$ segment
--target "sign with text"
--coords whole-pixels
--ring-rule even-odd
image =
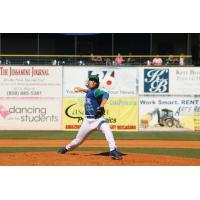
[[[108,122],[110,125],[112,130],[117,131],[137,131],[138,129],[138,98],[110,98],[107,103],[105,107],[105,117]],[[83,98],[64,98],[63,103],[63,129],[68,131],[73,130],[77,130],[79,129],[84,118],[84,103],[85,99]]]
[[[195,95],[200,94],[200,67],[161,67],[163,68],[157,67],[145,67],[143,68],[139,68],[139,94],[142,95],[149,95],[153,94],[160,95]]]
[[[53,99],[29,99],[21,98],[23,99],[18,99],[14,98],[16,99],[0,99],[0,130],[60,130],[61,128],[61,111],[62,105],[61,100]]]
[[[88,77],[92,74],[98,74],[99,76],[100,84],[99,88],[107,91],[110,93],[110,97],[114,98],[117,97],[125,98],[129,98],[137,96],[138,92],[138,70],[137,68],[129,67],[106,67],[108,66],[100,67],[91,67],[87,66],[78,67],[74,66],[72,67],[64,67],[63,89],[63,93],[64,97],[84,97],[84,93],[75,93],[73,89],[75,88],[73,87],[79,87],[86,88]]]
[[[0,66],[0,97],[26,97],[30,98],[51,97],[58,98],[58,97],[62,98],[62,68],[58,66],[54,67],[40,66]]]
[[[167,96],[158,97],[160,96],[148,97],[140,97],[139,102],[139,124],[140,130],[145,131],[195,131],[200,130],[200,99],[193,97],[185,97],[175,96],[171,97]]]

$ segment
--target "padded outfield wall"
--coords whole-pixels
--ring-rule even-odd
[[[99,74],[101,84],[100,88],[110,92],[110,97],[106,109],[106,113],[105,117],[110,123],[112,130],[117,131],[200,131],[200,67],[151,67],[103,66],[99,67],[95,66],[0,66],[0,116],[1,130],[67,130],[65,131],[77,130],[80,126],[84,117],[84,94],[74,92],[73,88],[77,86],[81,87],[85,87],[89,74]]]

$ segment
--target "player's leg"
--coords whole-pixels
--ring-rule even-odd
[[[109,125],[106,121],[102,121],[104,122],[100,122],[99,127],[98,127],[100,131],[102,131],[104,133],[109,146],[110,150],[111,151],[115,149],[116,149],[116,145],[115,142],[111,129]]]
[[[84,120],[77,134],[75,139],[73,139],[68,145],[67,144],[65,148],[64,146],[63,148],[59,149],[59,153],[63,154],[67,152],[67,151],[71,151],[72,150],[82,143],[88,136],[91,132],[92,130],[89,123],[88,123],[87,119],[84,119]]]
[[[72,150],[82,143],[88,136],[91,132],[92,131],[89,122],[88,124],[86,119],[85,121],[86,122],[82,124],[77,134],[75,139],[70,142],[71,143],[67,145],[66,148],[67,149],[70,151],[71,150]]]
[[[104,133],[110,149],[110,156],[111,156],[115,159],[120,160],[121,158],[121,153],[117,151],[117,149],[114,138],[112,131],[108,123],[104,120],[100,122],[98,127],[100,131],[101,130]]]

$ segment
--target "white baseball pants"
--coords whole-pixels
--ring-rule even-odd
[[[84,119],[82,124],[75,139],[71,141],[71,143],[66,146],[66,149],[70,151],[71,150],[72,150],[82,143],[88,137],[91,132],[95,130],[99,130],[105,134],[105,137],[108,143],[110,150],[111,151],[115,149],[116,147],[115,142],[111,129],[109,125],[106,121],[104,117],[102,117],[98,119],[90,119],[86,118]]]

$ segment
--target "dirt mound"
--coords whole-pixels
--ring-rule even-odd
[[[83,151],[79,152],[70,152],[66,154],[62,155],[55,152],[40,152],[18,153],[0,153],[0,165],[3,166],[196,166],[200,166],[200,159],[184,158],[172,156],[149,155],[145,154],[141,154],[131,153],[123,155],[123,159],[118,161],[119,160],[114,160],[108,156],[108,153],[94,152],[85,152]]]

